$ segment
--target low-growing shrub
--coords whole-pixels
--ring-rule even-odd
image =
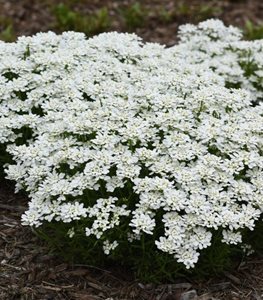
[[[32,37],[22,37],[14,44],[0,43],[1,143],[7,145],[7,151],[15,162],[6,165],[7,178],[16,181],[16,188],[26,190],[30,198],[29,207],[22,217],[23,224],[35,227],[39,234],[47,236],[55,245],[68,250],[68,258],[90,261],[106,256],[133,267],[138,276],[147,280],[170,279],[188,269],[199,266],[205,274],[209,270],[220,271],[239,245],[244,246],[256,224],[261,224],[263,184],[263,107],[260,101],[262,86],[260,80],[262,48],[262,42],[240,42],[241,34],[238,29],[224,26],[220,21],[210,20],[197,26],[185,25],[180,30],[181,43],[169,49],[157,44],[144,43],[134,34],[105,33],[88,40],[82,33],[67,32],[59,36],[51,32],[38,34]]]

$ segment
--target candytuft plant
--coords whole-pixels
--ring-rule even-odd
[[[5,166],[7,178],[16,181],[16,190],[26,190],[30,199],[28,210],[22,216],[22,224],[34,227],[43,236],[48,236],[53,244],[65,251],[68,259],[96,262],[96,256],[100,261],[117,261],[127,265],[141,278],[152,281],[171,280],[179,274],[200,268],[202,274],[221,271],[231,260],[232,254],[248,242],[252,232],[258,232],[262,220],[263,118],[261,69],[262,42],[241,42],[241,33],[237,28],[224,26],[219,20],[210,20],[196,25],[185,25],[180,28],[180,44],[168,49],[158,44],[144,43],[135,34],[106,33],[87,39],[83,33],[68,32],[58,35],[51,32],[38,34],[32,37],[20,37],[15,44],[0,43],[1,62],[0,77],[1,103],[0,140],[13,160]]]

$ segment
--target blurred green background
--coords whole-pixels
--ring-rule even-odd
[[[9,0],[0,0],[0,39],[9,42],[14,41],[18,36],[25,35],[31,35],[37,32],[51,30],[59,33],[60,32],[70,30],[83,32],[90,36],[103,32],[108,31],[135,32],[147,41],[158,42],[170,45],[176,43],[176,32],[179,25],[186,23],[196,23],[211,18],[218,18],[223,20],[227,24],[231,24],[242,28],[245,32],[246,38],[251,39],[258,39],[263,37],[263,0],[223,0],[219,1],[185,0],[176,1],[166,0],[125,1],[117,0],[113,1],[103,0]]]

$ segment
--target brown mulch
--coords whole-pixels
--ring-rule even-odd
[[[172,284],[154,285],[123,279],[124,277],[112,270],[104,270],[85,265],[71,265],[50,253],[46,245],[27,227],[23,227],[20,223],[20,218],[27,205],[27,198],[20,194],[14,196],[12,184],[6,181],[1,181],[0,187],[0,300],[25,299],[69,299],[92,300],[100,299],[171,300],[214,300],[218,299],[227,300],[258,300],[263,299],[263,257],[253,257],[240,265],[239,269],[218,278],[213,278],[207,282],[188,280],[184,279]],[[201,16],[195,15],[195,7],[201,3],[216,5],[222,10],[210,17],[218,17],[227,23],[243,27],[247,19],[259,24],[263,19],[263,0],[225,0],[219,1],[189,0],[183,2],[191,5],[191,12],[187,15],[175,15],[169,23],[161,22],[157,15],[162,6],[169,10],[176,6],[176,1],[164,0],[145,0],[140,2],[150,11],[148,19],[141,28],[137,28],[135,32],[146,40],[171,45],[176,42],[176,32],[179,25],[188,22],[198,22]],[[0,16],[4,16],[13,20],[16,35],[30,35],[40,31],[54,30],[60,32],[54,25],[55,20],[50,11],[50,3],[59,3],[59,0],[0,0]],[[106,5],[114,21],[110,29],[120,31],[127,31],[118,12],[119,7],[130,4],[134,1],[75,0],[74,9],[84,14],[89,13]]]

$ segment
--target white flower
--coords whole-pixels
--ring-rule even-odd
[[[253,250],[251,245],[247,244],[243,244],[242,246],[241,244],[241,249],[243,250],[244,254],[248,256],[253,254],[255,251]]]
[[[223,237],[222,242],[226,243],[227,244],[237,244],[242,242],[242,237],[240,233],[241,232],[235,232],[228,230],[224,230],[222,231]]]
[[[141,231],[142,231],[148,234],[153,234],[153,230],[155,226],[155,221],[148,213],[140,212],[140,209],[137,213],[137,211],[134,211],[134,215],[130,223],[130,227],[134,227],[133,232],[137,235],[141,233]]]
[[[82,203],[76,202],[72,204],[70,203],[64,203],[60,205],[60,209],[59,216],[55,219],[59,220],[63,220],[63,222],[68,223],[74,220],[80,220],[81,218],[85,218],[87,215],[87,208],[84,208],[84,204]]]
[[[113,250],[118,246],[118,242],[117,241],[113,241],[112,243],[108,240],[107,240],[103,242],[103,249],[105,254],[108,255],[111,253],[109,252]]]
[[[67,233],[70,238],[71,238],[75,235],[75,231],[73,226],[72,228],[69,229]]]

